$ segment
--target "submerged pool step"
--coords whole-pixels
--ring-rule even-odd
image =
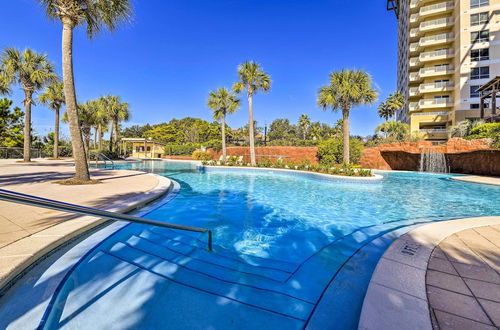
[[[249,264],[253,266],[265,267],[291,273],[297,269],[299,263],[293,263],[285,261],[273,259],[254,256],[247,254],[235,252],[214,244],[214,250],[211,254]],[[206,249],[206,242],[200,240],[196,237],[173,230],[162,228],[149,228],[145,230],[165,237],[174,241],[197,248]]]
[[[179,265],[151,254],[147,254],[128,245],[123,243],[117,243],[110,248],[105,253],[160,276],[167,278],[176,282],[196,289],[240,302],[252,306],[300,320],[306,320],[314,305],[308,302],[290,296],[283,293],[246,286],[236,283],[231,283],[227,281],[201,273],[190,270]]]
[[[191,258],[193,262],[200,262],[204,264],[204,268],[214,266],[223,270],[233,271],[256,276],[260,278],[265,278],[277,282],[283,282],[287,280],[291,273],[277,269],[251,265],[242,261],[233,259],[225,258],[201,248],[197,248],[175,241],[167,239],[164,237],[148,231],[143,231],[136,236],[144,240],[143,244],[152,249],[159,250],[160,256],[166,256],[172,254],[188,263]]]

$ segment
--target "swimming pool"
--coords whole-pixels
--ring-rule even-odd
[[[203,235],[135,225],[129,225],[105,240],[82,260],[67,277],[47,310],[42,325],[48,328],[84,328],[97,325],[101,328],[243,328],[328,328],[355,329],[366,287],[379,257],[395,238],[421,223],[457,218],[500,215],[500,187],[467,183],[450,180],[448,175],[409,173],[384,173],[384,179],[378,183],[354,183],[330,182],[300,175],[272,171],[224,170],[198,171],[195,164],[163,161],[148,161],[133,163],[118,163],[118,168],[148,171],[171,178],[181,186],[176,198],[146,214],[146,218],[213,229],[215,253],[206,252]]]

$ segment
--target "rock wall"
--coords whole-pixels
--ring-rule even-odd
[[[415,142],[393,143],[365,149],[360,162],[363,167],[375,169],[392,170],[406,170],[417,171],[419,167],[421,153],[430,152],[445,153],[448,165],[452,173],[461,173],[487,175],[500,175],[500,149],[492,149],[490,141],[486,139],[472,140],[466,140],[458,138],[451,138],[447,144],[434,146],[432,143],[427,141]]]
[[[282,146],[271,146],[267,147],[256,147],[256,156],[287,156],[283,159],[286,161],[292,160],[297,163],[303,160],[309,160],[311,163],[316,164],[318,163],[317,154],[317,147],[304,147]],[[244,162],[250,162],[249,156],[250,152],[248,147],[228,147],[227,152],[228,156],[244,156]],[[212,152],[214,159],[219,159],[222,154],[222,151],[218,152]],[[257,157],[257,161],[261,159],[266,157]],[[272,159],[276,159],[276,157],[268,157],[266,158]]]

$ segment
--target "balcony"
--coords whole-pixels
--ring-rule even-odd
[[[419,27],[419,32],[427,32],[436,30],[450,27],[454,25],[454,19],[451,17],[445,17],[447,18],[443,18],[426,21],[421,23]]]
[[[447,2],[443,2],[431,5],[424,6],[420,8],[419,15],[421,17],[426,17],[428,16],[442,14],[453,11],[454,7],[454,3],[453,1],[449,1]]]
[[[422,80],[422,77],[420,77],[419,72],[410,72],[409,77],[410,82],[418,82]]]
[[[421,38],[418,44],[422,47],[431,46],[450,43],[453,42],[454,38],[454,33],[449,32],[447,33],[443,33],[429,36]]]
[[[420,36],[420,32],[419,28],[413,28],[411,29],[410,30],[410,38],[418,38]]]
[[[415,68],[420,67],[422,66],[422,62],[421,64],[419,57],[412,57],[414,58],[410,58],[409,63],[410,68]]]
[[[420,5],[420,1],[418,0],[411,0],[410,3],[410,10],[412,10],[417,9]]]
[[[454,83],[450,81],[448,82],[441,82],[433,83],[421,84],[419,87],[419,92],[422,93],[431,93],[440,92],[453,91],[454,87]]]
[[[456,55],[453,49],[444,49],[442,50],[434,51],[421,53],[419,57],[420,62],[425,62],[434,61],[452,58]]]
[[[419,70],[419,77],[421,78],[438,76],[445,75],[449,75],[454,73],[454,69],[452,65],[449,65],[445,66],[425,67]]]
[[[417,87],[413,87],[409,88],[409,96],[412,97],[419,96],[420,94],[419,88]]]
[[[441,111],[437,112],[424,112],[412,114],[411,117],[420,117],[425,116],[442,117],[447,117],[450,113],[450,111]]]
[[[439,98],[437,99],[423,99],[418,102],[418,109],[426,109],[439,108],[443,108],[452,107],[453,103],[450,99],[446,98]]]
[[[409,105],[409,111],[411,112],[420,110],[419,109],[419,103],[417,102],[410,102]]]
[[[410,54],[414,54],[418,52],[420,50],[420,46],[418,42],[414,42],[409,45],[409,48]]]
[[[420,15],[417,13],[410,15],[410,20],[409,18],[410,26],[412,26],[417,25],[420,21]]]

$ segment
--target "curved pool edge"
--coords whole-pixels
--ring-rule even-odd
[[[384,179],[382,175],[375,174],[371,177],[352,177],[320,173],[296,170],[286,169],[266,168],[252,167],[230,166],[205,166],[201,165],[196,168],[201,171],[210,172],[240,171],[241,172],[245,171],[256,172],[271,172],[290,175],[291,176],[299,176],[318,179],[321,179],[334,182],[359,183],[379,183]]]
[[[403,235],[393,242],[379,260],[371,278],[363,304],[358,326],[359,330],[392,329],[432,329],[428,300],[426,290],[426,275],[428,263],[433,250],[443,240],[447,237],[463,230],[480,227],[500,224],[500,216],[490,216],[488,217],[480,217],[466,218],[430,223],[417,228]]]
[[[15,254],[17,250],[21,249],[26,250],[25,245],[30,247],[29,253],[25,254],[22,259],[9,266],[11,268],[7,273],[0,275],[0,297],[21,277],[46,256],[66,244],[69,244],[83,235],[100,226],[104,226],[110,220],[88,216],[80,216],[70,220],[48,228],[42,231],[15,242],[5,247],[12,251],[11,254]],[[174,187],[172,180],[165,177],[154,174],[143,172],[147,175],[154,176],[158,181],[157,185],[152,189],[142,194],[122,201],[104,210],[119,213],[126,213],[152,202],[170,192]],[[38,237],[43,238],[39,242],[32,239]]]

